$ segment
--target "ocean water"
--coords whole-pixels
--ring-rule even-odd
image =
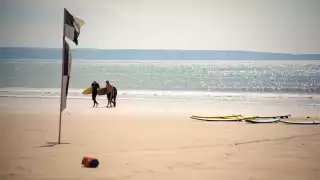
[[[307,105],[320,105],[320,61],[301,60],[287,61],[218,61],[214,60],[210,61],[183,61],[179,60],[173,61],[128,61],[115,61],[73,60],[72,66],[68,98],[91,98],[80,93],[89,86],[95,79],[101,86],[105,86],[105,81],[108,80],[118,88],[120,99],[160,100],[175,101],[184,101],[195,100],[209,102],[225,101],[254,103],[255,102],[277,102],[290,101]],[[28,97],[51,98],[59,98],[60,94],[61,78],[61,60],[0,60],[0,96],[4,97]]]

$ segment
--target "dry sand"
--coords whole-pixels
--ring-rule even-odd
[[[63,144],[52,146],[47,142],[56,142],[58,137],[58,121],[59,117],[57,100],[18,100],[2,98],[0,105],[0,131],[1,135],[0,162],[0,180],[15,179],[84,179],[145,180],[156,179],[167,180],[171,179],[196,180],[230,179],[245,180],[320,180],[320,125],[288,125],[280,123],[272,124],[250,124],[243,122],[205,122],[189,119],[190,114],[198,112],[209,115],[223,115],[225,111],[214,112],[206,110],[192,111],[192,106],[177,107],[177,104],[170,106],[160,106],[143,104],[137,105],[133,102],[127,101],[119,102],[118,108],[91,108],[91,101],[69,100],[68,108],[63,115],[62,138]],[[90,155],[99,159],[100,165],[97,169],[82,168],[81,164],[82,156]]]

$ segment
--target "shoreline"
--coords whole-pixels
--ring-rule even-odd
[[[172,100],[174,101],[147,99],[117,99],[117,107],[109,109],[105,108],[107,101],[104,97],[97,99],[100,104],[98,110],[105,109],[109,112],[113,111],[118,112],[125,111],[123,112],[138,113],[158,113],[173,114],[188,118],[192,115],[217,116],[217,115],[240,114],[246,116],[271,116],[291,114],[291,116],[300,118],[305,117],[320,117],[319,106],[317,105],[309,105],[279,101],[278,103],[274,103],[274,101],[268,102],[259,102],[215,101],[194,101],[190,100],[186,101]],[[59,113],[60,98],[12,98],[0,97],[0,112],[15,112],[15,109],[19,109],[23,112],[29,113],[34,112],[41,113],[41,110],[48,112]],[[92,108],[93,103],[90,98],[82,99],[67,99],[67,111],[73,112],[82,111],[87,111]]]
[[[281,100],[285,101],[291,99],[306,99],[312,101],[318,101],[320,105],[320,94],[315,92],[299,92],[301,93],[293,92],[260,92],[238,91],[200,91],[178,90],[121,90],[118,94],[118,98],[123,99],[142,99],[140,98],[149,99],[162,99],[185,100],[213,100],[211,101],[233,99],[238,100],[265,100]],[[14,87],[10,88],[0,88],[0,97],[10,97],[33,98],[60,98],[61,88],[33,88]],[[68,98],[72,99],[81,98],[91,98],[91,94],[85,95],[82,94],[83,89],[74,89],[70,88],[69,91]],[[104,98],[104,96],[97,96],[97,98]]]
[[[320,95],[316,90],[320,91],[320,88],[313,87],[311,88],[294,88],[290,87],[274,88],[269,87],[261,88],[256,88],[252,87],[248,88],[234,88],[228,87],[230,88],[203,89],[175,89],[177,88],[171,89],[122,89],[121,91],[125,93],[132,92],[156,93],[162,92],[165,93],[198,93],[207,95],[210,94],[250,94],[252,93],[256,95],[265,94],[274,94],[303,95]],[[21,87],[15,86],[13,87],[0,87],[0,93],[7,92],[19,92],[23,91],[32,92],[40,92],[47,93],[56,91],[60,89],[60,87],[54,87],[48,88],[40,87],[42,88]],[[78,92],[80,93],[88,87],[81,88],[69,88],[69,92]],[[293,91],[284,91],[291,89]],[[103,80],[102,84],[105,82]]]

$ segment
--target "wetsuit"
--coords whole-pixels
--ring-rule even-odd
[[[113,86],[114,94],[114,95],[111,99],[112,103],[114,104],[114,107],[116,107],[116,102],[117,92],[117,88]],[[114,101],[112,101],[112,100],[113,100]]]
[[[96,103],[98,106],[98,101],[97,103],[96,98],[98,90],[100,87],[98,83],[93,83],[91,84],[92,90],[92,99],[94,102],[94,107]]]

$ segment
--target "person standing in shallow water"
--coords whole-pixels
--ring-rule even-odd
[[[96,97],[97,95],[98,89],[100,89],[100,87],[98,83],[97,84],[95,80],[91,85],[92,89],[92,99],[94,103],[93,106],[93,107],[97,106],[96,107],[100,104],[96,101]]]

